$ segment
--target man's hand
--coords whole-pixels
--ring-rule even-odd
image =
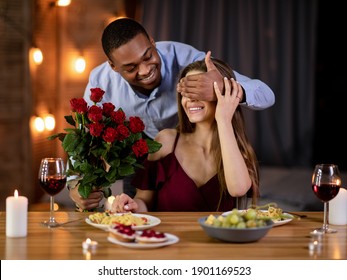
[[[69,194],[70,198],[74,201],[76,205],[81,211],[86,210],[90,210],[99,207],[100,202],[103,198],[103,194],[101,191],[95,190],[97,191],[92,191],[86,199],[82,197],[81,196],[78,191],[78,186],[74,188],[70,189]]]
[[[195,100],[210,101],[215,101],[216,97],[214,91],[213,84],[216,80],[219,88],[224,88],[223,77],[217,69],[213,63],[211,59],[211,53],[212,52],[208,51],[205,58],[205,62],[207,66],[207,72],[205,73],[190,75],[181,79],[177,86],[177,91],[181,93],[182,96]]]

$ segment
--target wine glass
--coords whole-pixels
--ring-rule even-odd
[[[38,175],[39,183],[41,187],[46,193],[50,195],[50,216],[48,221],[44,221],[42,224],[47,227],[51,228],[52,227],[57,227],[61,225],[55,220],[54,215],[54,196],[60,192],[64,188],[66,184],[66,171],[64,162],[62,158],[42,158],[41,162]]]
[[[334,229],[329,228],[328,221],[328,202],[332,199],[338,194],[341,184],[341,179],[339,170],[337,165],[333,164],[317,164],[315,167],[312,178],[312,189],[315,194],[320,200],[324,202],[324,213],[323,226],[316,231],[326,233],[333,233],[338,232]]]

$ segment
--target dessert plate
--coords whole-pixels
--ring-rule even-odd
[[[150,215],[143,214],[140,214],[132,213],[132,215],[142,218],[141,217],[148,219],[148,224],[136,226],[132,226],[133,229],[136,230],[141,230],[148,229],[160,224],[161,222],[162,221],[158,218]],[[86,223],[95,227],[103,230],[108,231],[110,224],[100,224],[92,222],[89,218],[86,218],[85,221]],[[116,214],[111,214],[117,216],[125,214],[123,213],[118,213]]]
[[[134,242],[124,242],[117,240],[117,239],[110,236],[107,237],[107,240],[112,243],[115,244],[123,246],[128,248],[137,249],[147,249],[158,248],[174,244],[178,242],[179,240],[179,238],[173,234],[165,233],[168,239],[167,241],[158,243],[151,243],[145,244]]]
[[[272,225],[274,226],[278,226],[283,225],[287,223],[288,223],[293,220],[294,216],[288,213],[283,212],[285,213],[282,214],[288,217],[288,218],[281,220],[272,220],[274,224]],[[228,211],[221,214],[224,216],[226,216],[232,212],[233,211]],[[259,211],[266,212],[267,212],[267,210],[261,210]],[[240,210],[238,211],[242,211],[244,210]]]

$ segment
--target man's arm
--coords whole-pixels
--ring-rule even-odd
[[[177,91],[179,92],[184,96],[193,99],[209,101],[215,101],[216,97],[213,90],[213,82],[217,82],[219,88],[224,88],[223,78],[219,71],[216,68],[211,60],[211,52],[209,51],[206,55],[206,61],[208,72],[194,75],[190,75],[180,80],[177,86]],[[243,89],[242,97],[240,105],[242,105],[255,110],[261,110],[272,106],[275,102],[275,96],[271,88],[261,81],[256,79],[251,79],[234,71],[236,79]]]

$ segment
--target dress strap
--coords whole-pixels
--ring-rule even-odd
[[[176,148],[177,143],[179,138],[179,132],[177,132],[175,140],[173,147],[173,151],[171,152],[174,152]]]

